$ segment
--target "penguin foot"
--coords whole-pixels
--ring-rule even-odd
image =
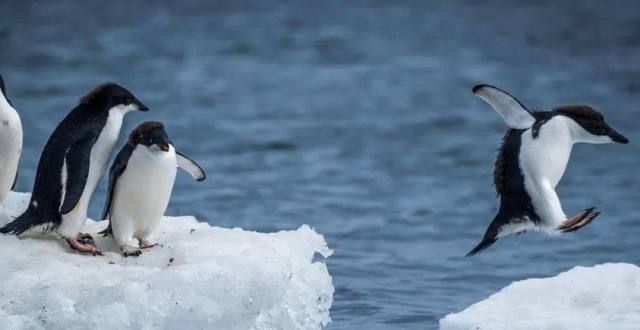
[[[564,233],[574,232],[578,230],[588,224],[600,214],[600,212],[596,211],[594,206],[590,208],[586,209],[577,215],[567,220],[560,225],[557,229]]]
[[[123,254],[124,257],[137,257],[141,255],[142,253],[142,251],[140,250],[136,250],[134,251],[124,251]]]
[[[152,243],[149,241],[145,239],[140,239],[139,241],[139,245],[140,249],[147,249],[152,248],[156,246],[161,246],[160,244],[156,243]]]
[[[81,253],[90,253],[95,256],[101,256],[102,252],[98,250],[93,239],[90,235],[86,234],[79,234],[73,238],[66,238],[67,242],[71,248]]]
[[[87,233],[79,233],[77,236],[78,241],[84,244],[90,245],[96,247],[95,241],[91,235]]]

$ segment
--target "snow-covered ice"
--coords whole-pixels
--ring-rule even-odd
[[[577,267],[551,278],[531,279],[515,282],[488,298],[469,307],[461,312],[448,315],[439,321],[441,330],[526,329],[579,329],[583,330],[620,329],[640,329],[640,268],[634,265],[621,263],[610,263],[589,267]]]
[[[164,245],[144,252],[139,258],[123,258],[110,238],[97,238],[96,232],[105,228],[108,223],[88,221],[85,231],[94,235],[97,245],[106,254],[101,257],[85,256],[72,252],[64,241],[53,235],[34,235],[25,239],[0,235],[0,329],[318,329],[330,322],[329,311],[332,304],[334,288],[326,266],[322,260],[332,254],[323,237],[307,226],[295,230],[268,234],[212,227],[191,217],[166,217],[155,236],[155,240]],[[26,208],[30,194],[13,193],[0,209],[0,226]]]

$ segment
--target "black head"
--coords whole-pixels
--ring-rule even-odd
[[[148,107],[146,106],[134,96],[131,92],[115,83],[105,83],[98,86],[81,98],[80,102],[93,108],[106,111],[116,108],[123,112],[136,111],[148,111]]]
[[[149,121],[141,124],[132,131],[129,137],[128,143],[133,147],[140,145],[144,145],[148,147],[152,147],[156,146],[160,150],[166,152],[170,150],[170,141],[164,129],[164,125],[159,122]]]
[[[626,144],[630,141],[627,138],[612,128],[605,122],[604,117],[601,113],[586,105],[569,105],[556,108],[554,111],[559,114],[566,116],[574,120],[579,126],[583,128],[585,132],[580,137],[579,135],[580,142],[595,143],[607,143],[614,142]]]

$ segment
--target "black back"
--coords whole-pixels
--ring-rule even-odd
[[[525,189],[524,182],[524,177],[519,162],[522,134],[527,130],[519,129],[509,129],[503,138],[503,142],[499,150],[494,171],[494,184],[496,191],[500,198],[500,208],[499,213],[502,213],[509,218],[521,218],[526,216],[536,223],[540,221],[533,208],[531,199]]]
[[[509,129],[506,133],[496,159],[494,173],[494,185],[497,193],[500,198],[500,206],[497,213],[487,229],[482,239],[466,256],[472,256],[486,249],[495,243],[501,227],[515,220],[527,217],[535,223],[539,223],[540,219],[534,210],[530,196],[525,189],[524,180],[524,176],[520,167],[519,160],[521,147],[522,135],[527,129]]]
[[[85,140],[88,147],[81,151],[85,158],[90,156],[91,148],[97,139],[107,120],[108,112],[91,107],[82,102],[68,114],[53,132],[46,144],[40,158],[32,193],[31,201],[37,201],[39,209],[48,211],[41,213],[43,223],[52,222],[58,225],[61,220],[59,210],[62,190],[61,171],[67,150],[78,141]],[[88,167],[90,164],[82,164]],[[45,219],[51,217],[53,219]]]

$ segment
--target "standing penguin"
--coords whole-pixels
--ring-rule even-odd
[[[3,78],[0,76],[0,164],[0,204],[5,200],[9,193],[15,186],[17,179],[18,165],[23,143],[23,135],[20,117],[14,108],[7,95],[6,88]]]
[[[102,219],[106,219],[110,214],[110,223],[107,229],[100,233],[106,236],[113,236],[117,242],[124,256],[140,256],[142,249],[149,248],[157,245],[149,242],[149,237],[158,226],[168,205],[176,176],[177,167],[183,168],[198,181],[203,181],[206,177],[202,168],[193,161],[177,151],[169,139],[162,124],[158,122],[144,122],[131,132],[127,143],[118,154],[111,168],[106,202],[102,214]],[[138,247],[133,246],[133,238],[138,240]]]
[[[124,116],[131,111],[145,111],[149,109],[126,89],[114,83],[105,83],[97,87],[81,99],[79,104],[65,117],[52,134],[44,148],[39,162],[31,199],[26,211],[4,227],[0,229],[0,233],[20,234],[36,226],[45,226],[45,230],[54,229],[65,238],[71,247],[80,252],[100,254],[90,235],[79,233],[85,223],[90,200],[95,189],[106,170],[108,161],[119,134]]]
[[[537,230],[555,233],[563,233],[576,231],[592,221],[599,213],[593,208],[588,208],[568,220],[554,189],[564,174],[574,143],[589,143],[598,144],[616,142],[624,144],[630,142],[605,122],[602,114],[585,105],[573,105],[557,107],[551,111],[531,111],[511,95],[495,87],[487,85],[478,85],[473,88],[474,93],[493,107],[502,117],[509,127],[497,156],[494,173],[494,182],[497,193],[500,197],[500,205],[498,213],[489,226],[482,240],[467,256],[473,255],[489,247],[502,237],[531,230]]]

